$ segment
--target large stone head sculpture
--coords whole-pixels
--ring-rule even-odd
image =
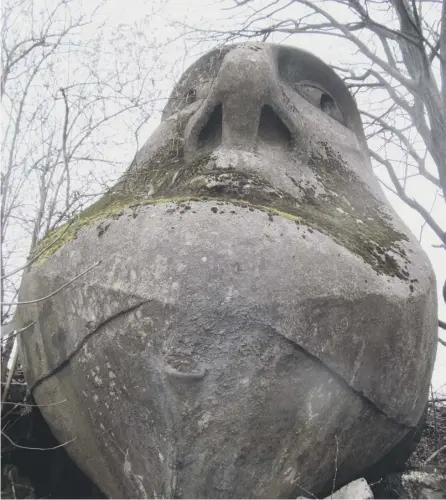
[[[21,342],[28,380],[40,405],[66,399],[66,403],[42,409],[60,440],[78,438],[67,447],[78,462],[111,497],[227,498],[240,497],[292,498],[305,491],[320,495],[336,479],[340,483],[350,480],[377,461],[416,425],[426,404],[436,345],[436,307],[434,274],[420,246],[387,203],[372,170],[358,110],[344,83],[327,65],[310,54],[291,47],[252,43],[218,49],[203,56],[182,76],[164,111],[161,123],[116,187],[67,226],[49,235],[40,247],[47,249],[23,280],[22,301],[49,294],[100,259],[102,263],[47,300],[19,308],[22,326],[37,321]]]

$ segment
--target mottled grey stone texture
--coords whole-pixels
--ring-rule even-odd
[[[427,400],[436,347],[436,301],[434,273],[418,242],[389,206],[372,172],[357,107],[345,86],[326,64],[299,49],[265,44],[243,44],[206,54],[186,72],[173,92],[160,125],[115,187],[66,228],[57,230],[42,241],[39,250],[46,249],[24,278],[19,298],[27,300],[46,295],[101,259],[102,263],[48,300],[18,308],[19,326],[37,321],[22,337],[21,344],[27,379],[39,404],[67,401],[42,410],[60,441],[78,437],[67,448],[78,463],[110,497],[227,498],[288,498],[331,490],[335,469],[338,485],[355,478],[383,456],[419,421]]]

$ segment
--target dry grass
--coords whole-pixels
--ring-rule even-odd
[[[429,409],[425,427],[422,434],[420,442],[410,459],[408,463],[408,468],[411,469],[423,470],[427,472],[437,472],[446,476],[446,449],[442,447],[446,446],[446,397],[438,397],[431,400],[429,404]]]

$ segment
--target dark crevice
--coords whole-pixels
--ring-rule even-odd
[[[143,300],[120,311],[99,322],[96,326],[92,327],[88,333],[83,338],[76,347],[67,357],[50,369],[50,371],[35,381],[28,390],[28,394],[32,395],[34,390],[42,383],[58,373],[69,364],[74,357],[78,354],[90,338],[100,331],[101,328],[122,315],[127,314],[147,303],[150,300]]]
[[[404,429],[410,430],[416,426],[410,426],[400,422],[393,417],[390,416],[382,409],[362,392],[352,387],[341,375],[326,364],[322,360],[294,341],[285,336],[278,330],[274,326],[270,325],[273,331],[282,337],[285,341],[290,343],[297,349],[303,353],[328,372],[344,387],[355,394],[363,401],[365,405],[372,408],[377,412],[396,425]],[[78,354],[89,339],[101,330],[101,328],[121,316],[131,312],[149,302],[151,300],[142,300],[133,305],[121,310],[101,321],[85,335],[74,350],[63,360],[57,364],[47,373],[35,381],[28,390],[28,394],[32,395],[33,391],[43,382],[58,373],[69,364],[74,357]]]
[[[266,105],[262,107],[258,131],[258,139],[271,145],[280,146],[287,150],[291,148],[292,140],[291,134],[288,128],[270,105]]]
[[[208,121],[201,131],[198,137],[198,145],[199,149],[212,150],[216,148],[221,144],[222,140],[222,124],[223,114],[222,105],[218,104],[214,109]]]
[[[316,363],[321,366],[335,378],[340,385],[352,392],[362,400],[365,405],[373,409],[395,425],[406,430],[412,430],[417,426],[410,426],[400,422],[393,417],[387,414],[375,403],[370,399],[361,391],[354,388],[338,373],[326,364],[319,358],[311,353],[306,349],[294,341],[289,339],[280,332],[276,328],[272,327],[274,331],[290,343],[297,349],[302,352]]]
[[[15,389],[8,394],[8,413],[2,416],[2,425],[6,427],[6,433],[15,444],[14,445],[6,439],[2,439],[1,457],[2,461],[1,492],[3,498],[24,498],[97,499],[108,498],[98,487],[78,466],[72,459],[67,451],[56,438],[41,413],[37,406],[25,408],[21,407],[15,408],[16,404],[22,404],[26,396],[26,384],[13,383],[11,388]],[[14,375],[15,379],[22,376],[17,369]],[[28,402],[35,405],[34,399],[30,398]],[[14,409],[9,408],[14,402]]]

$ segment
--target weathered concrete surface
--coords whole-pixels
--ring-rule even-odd
[[[292,498],[307,491],[317,494],[331,488],[336,462],[338,484],[345,484],[386,454],[419,420],[426,404],[436,345],[436,313],[435,280],[431,266],[414,237],[390,209],[371,170],[357,109],[348,91],[328,67],[308,54],[285,47],[249,44],[206,55],[188,71],[175,90],[158,129],[114,189],[67,227],[54,232],[40,244],[46,250],[24,279],[20,297],[24,301],[48,294],[101,259],[102,263],[48,300],[18,308],[19,326],[37,321],[21,338],[27,378],[40,405],[66,399],[66,403],[42,409],[60,441],[78,437],[67,446],[73,456],[110,497]]]

